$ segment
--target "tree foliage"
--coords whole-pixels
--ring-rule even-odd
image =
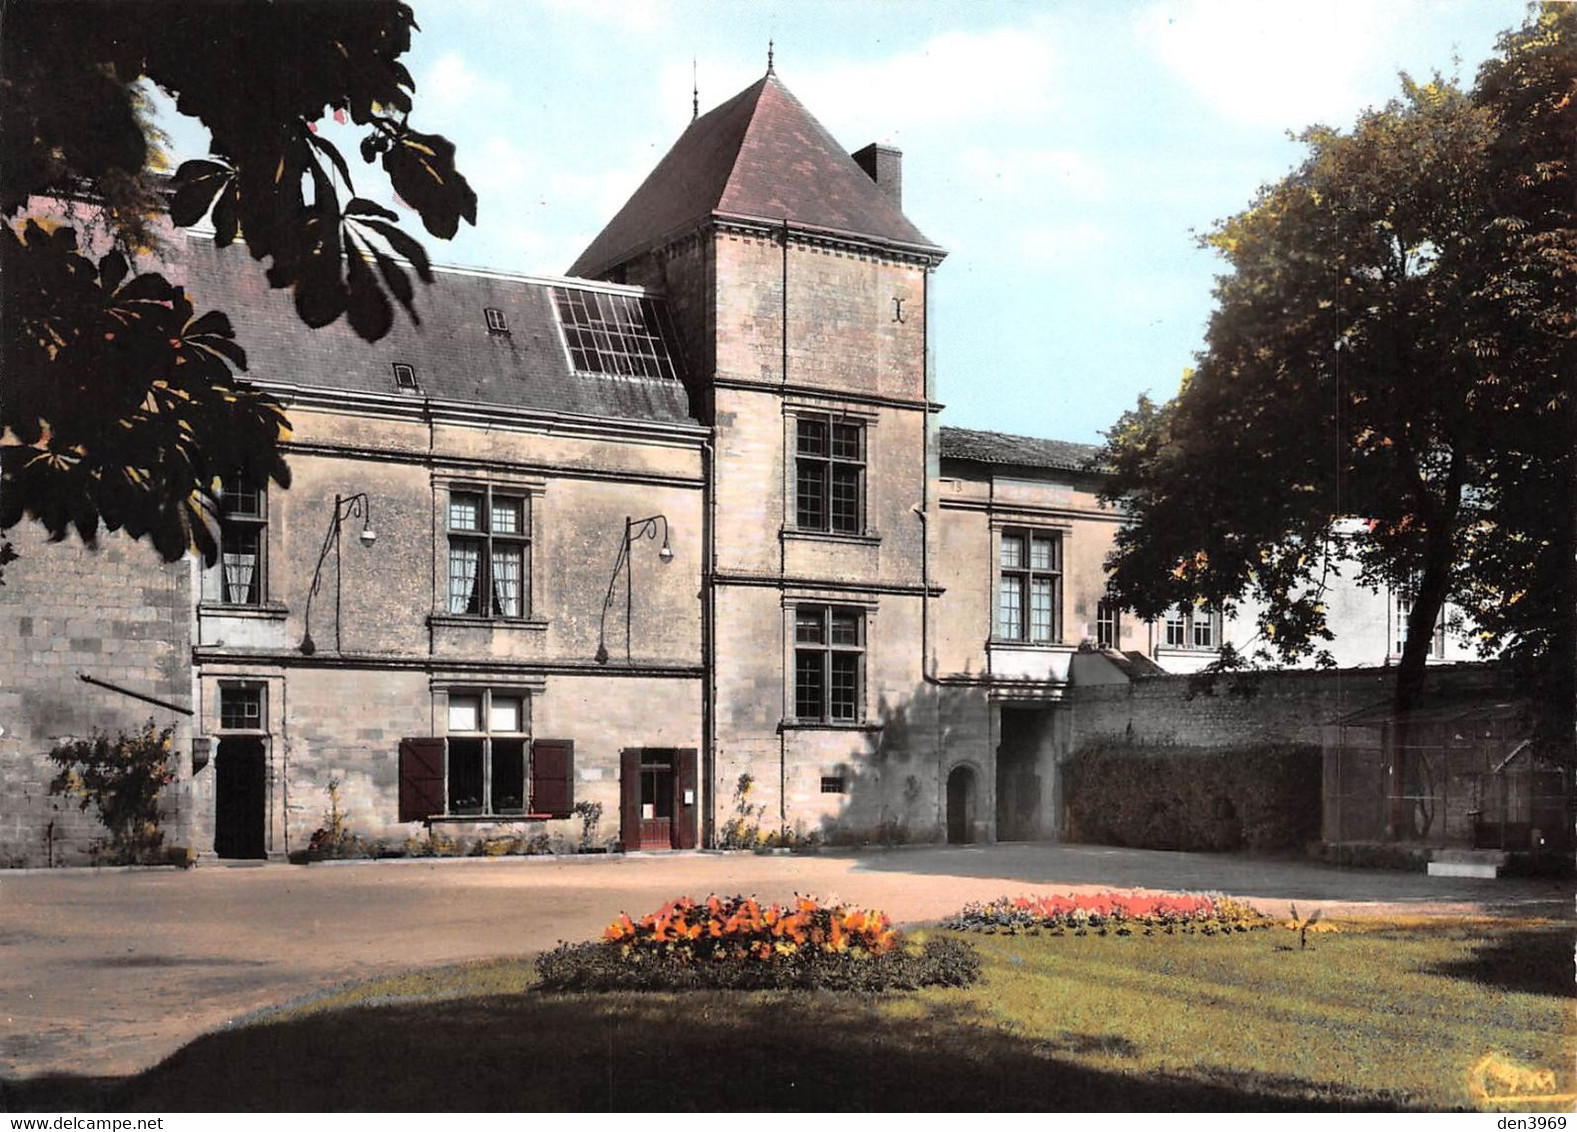
[[[326,115],[367,128],[360,149],[433,235],[446,239],[475,217],[476,197],[455,167],[452,143],[409,126],[414,81],[401,62],[415,25],[410,8],[393,0],[300,0],[238,4],[192,4],[163,0],[15,0],[5,6],[0,33],[0,133],[6,140],[0,200],[7,222],[0,235],[6,386],[0,409],[0,529],[32,516],[59,539],[73,529],[90,544],[101,526],[148,538],[167,560],[195,547],[211,560],[216,550],[208,527],[220,477],[238,472],[288,485],[288,469],[278,449],[288,425],[276,401],[245,383],[246,356],[228,319],[157,272],[160,230],[211,218],[220,247],[241,241],[275,288],[290,288],[301,321],[318,328],[342,317],[368,342],[389,332],[396,302],[416,320],[411,272],[430,283],[427,256],[393,211],[356,194],[349,162],[315,127]],[[149,84],[210,130],[210,157],[183,164],[167,187],[156,178],[160,137],[146,117]]]
[[[1223,609],[1254,608],[1262,636],[1285,662],[1305,657],[1329,637],[1322,601],[1324,584],[1341,571],[1414,597],[1397,687],[1398,707],[1416,702],[1435,621],[1447,599],[1465,608],[1486,649],[1501,648],[1542,679],[1556,734],[1570,745],[1577,586],[1573,582],[1573,279],[1577,266],[1571,161],[1577,137],[1577,9],[1552,4],[1506,37],[1470,92],[1443,80],[1403,83],[1402,97],[1361,117],[1349,132],[1319,126],[1301,135],[1309,154],[1300,166],[1203,238],[1227,260],[1203,350],[1176,398],[1162,406],[1143,400],[1108,433],[1109,497],[1127,507],[1134,521],[1119,534],[1111,564],[1114,595],[1145,617],[1194,601]]]

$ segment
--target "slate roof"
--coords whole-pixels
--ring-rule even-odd
[[[552,286],[584,286],[639,295],[639,289],[572,280],[529,279],[490,273],[437,269],[431,286],[414,280],[419,327],[397,308],[391,332],[372,344],[355,336],[344,319],[318,329],[308,328],[295,314],[291,293],[268,287],[264,266],[253,260],[242,245],[219,249],[208,239],[187,236],[178,261],[165,269],[172,282],[185,284],[198,311],[217,309],[229,314],[249,361],[248,377],[314,388],[399,395],[392,363],[412,364],[420,391],[404,395],[487,406],[496,405],[582,416],[673,423],[693,423],[687,394],[680,381],[588,374],[572,371],[549,293]],[[508,334],[488,332],[484,310],[490,307],[504,312]],[[682,373],[678,342],[669,342]]]
[[[800,225],[941,254],[771,71],[763,79],[691,123],[654,170],[569,270],[571,275],[597,276],[711,216]]]
[[[1097,461],[1101,450],[1100,446],[945,426],[940,429],[940,458],[981,463],[1076,471],[1101,471]]]

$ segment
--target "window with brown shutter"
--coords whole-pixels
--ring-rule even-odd
[[[566,740],[539,739],[532,742],[531,776],[531,814],[555,817],[567,817],[573,812],[573,742]]]
[[[421,821],[444,813],[444,779],[445,741],[440,737],[403,738],[399,745],[399,821]]]

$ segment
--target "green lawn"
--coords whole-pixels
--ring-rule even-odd
[[[969,935],[985,961],[985,982],[968,990],[937,990],[868,998],[789,992],[589,995],[538,995],[528,961],[474,964],[365,983],[280,1010],[243,1027],[203,1037],[149,1072],[124,1081],[34,1081],[4,1088],[6,1107],[103,1107],[123,1110],[330,1109],[1066,1109],[1471,1108],[1467,1070],[1487,1052],[1526,1069],[1557,1069],[1558,1092],[1571,1092],[1574,1051],[1573,932],[1568,923],[1353,924],[1298,951],[1294,934],[1279,930],[1228,937],[1039,938]]]

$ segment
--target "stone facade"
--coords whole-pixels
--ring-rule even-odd
[[[48,749],[62,739],[134,727],[148,716],[174,726],[178,781],[165,795],[166,840],[204,855],[275,858],[307,848],[334,798],[349,829],[377,841],[512,834],[570,844],[582,835],[575,802],[600,805],[599,841],[638,850],[728,843],[742,826],[834,841],[1032,839],[1060,833],[1059,762],[1079,736],[1144,717],[1134,676],[1211,657],[1219,640],[1192,637],[1169,658],[1162,629],[1104,611],[1104,564],[1121,515],[1101,504],[1091,447],[939,428],[929,286],[944,257],[901,213],[899,153],[877,146],[858,165],[771,75],[692,125],[564,280],[446,271],[421,295],[422,319],[369,346],[340,326],[309,332],[243,253],[192,240],[166,272],[236,321],[253,380],[279,398],[290,418],[290,488],[232,493],[220,562],[162,564],[148,547],[110,536],[94,551],[10,531],[21,553],[0,590],[0,862],[82,861],[101,830],[49,788]],[[1158,720],[1181,718],[1162,695]]]

